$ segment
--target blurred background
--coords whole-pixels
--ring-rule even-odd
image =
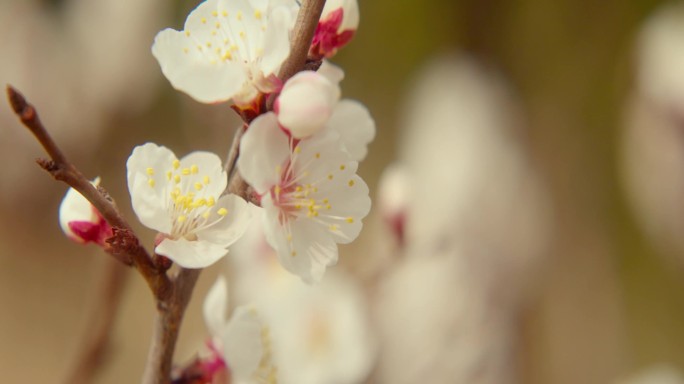
[[[330,356],[364,356],[338,368],[349,376],[309,376],[312,383],[684,383],[679,371],[684,367],[684,235],[684,33],[684,3],[675,1],[480,0],[452,1],[360,0],[361,23],[355,39],[332,60],[344,68],[343,96],[365,102],[377,122],[377,135],[359,171],[370,187],[375,204],[357,243],[341,247],[340,264],[330,272],[338,290],[350,293],[344,312],[356,311],[354,327],[365,341],[339,351],[333,342],[325,344]],[[99,176],[126,216],[134,223],[125,182],[125,162],[134,146],[149,141],[167,146],[180,155],[200,148],[224,156],[238,120],[226,105],[202,105],[170,88],[149,51],[154,35],[165,26],[180,29],[195,0],[0,0],[0,80],[23,91],[73,162],[89,177]],[[71,368],[102,280],[105,256],[96,247],[73,244],[61,234],[56,213],[66,187],[49,179],[32,161],[44,153],[6,107],[0,105],[0,162],[4,164],[0,192],[0,369],[6,382],[62,382]],[[96,383],[138,382],[144,365],[154,312],[151,296],[141,278],[130,272],[107,357]],[[190,359],[207,337],[200,308],[204,295],[219,273],[237,274],[244,269],[230,260],[204,271],[186,318],[177,354],[179,363]],[[137,224],[138,233],[151,244],[155,234]]]

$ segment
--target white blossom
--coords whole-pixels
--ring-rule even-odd
[[[213,345],[218,348],[234,382],[239,383],[276,383],[276,370],[271,361],[271,346],[270,329],[263,322],[256,309],[248,306],[240,306],[235,309],[230,319],[225,319],[228,305],[227,281],[221,276],[217,280],[208,293],[203,306],[205,321],[211,333]]]
[[[370,327],[368,302],[360,285],[352,276],[337,269],[328,272],[324,280],[314,286],[306,284],[279,265],[276,254],[266,241],[262,227],[255,222],[241,239],[231,249],[230,261],[236,273],[234,296],[238,302],[257,304],[263,317],[267,320],[271,328],[274,361],[278,367],[278,383],[283,384],[310,384],[327,383],[344,384],[363,383],[374,365],[377,348],[375,334]]]
[[[128,186],[134,211],[144,225],[163,234],[163,240],[157,245],[155,252],[171,259],[182,267],[191,268],[202,268],[212,264],[227,253],[227,247],[239,238],[247,227],[250,215],[247,203],[235,195],[222,195],[226,188],[227,176],[222,167],[220,159],[213,153],[197,151],[189,154],[180,160],[167,148],[150,143],[136,147],[127,162],[128,176]]]
[[[371,208],[367,185],[356,173],[358,163],[341,147],[339,134],[335,130],[326,129],[311,137],[297,142],[279,128],[275,114],[267,113],[254,120],[242,138],[238,168],[243,177],[260,195],[266,234],[269,244],[275,248],[284,267],[307,282],[320,280],[327,266],[335,265],[338,256],[337,243],[349,243],[357,237],[362,227],[362,220]]]
[[[249,106],[262,94],[275,92],[281,84],[274,75],[290,52],[289,33],[291,26],[291,14],[287,7],[269,7],[266,2],[252,2],[245,0],[206,0],[188,15],[183,31],[165,29],[156,36],[152,52],[159,62],[163,73],[175,88],[186,93],[200,102],[211,103],[232,100],[239,106]]]

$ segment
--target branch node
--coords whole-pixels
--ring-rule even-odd
[[[42,168],[54,176],[54,175],[60,168],[59,164],[52,160],[43,158],[38,158],[34,161]]]

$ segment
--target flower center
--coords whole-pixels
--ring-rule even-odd
[[[185,238],[189,240],[197,240],[196,232],[212,225],[219,221],[229,213],[225,208],[215,209],[216,201],[215,195],[207,194],[206,189],[212,182],[209,175],[200,173],[200,167],[194,164],[189,167],[181,167],[180,161],[175,159],[165,173],[165,200],[165,205],[169,210],[172,221],[172,229],[169,235],[173,238]],[[150,167],[146,170],[148,177],[148,184],[152,189],[157,186],[156,172],[155,168]]]

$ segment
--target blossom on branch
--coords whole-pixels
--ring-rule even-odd
[[[183,31],[166,29],[157,34],[151,51],[158,61],[164,74],[175,88],[186,93],[198,101],[206,103],[224,102],[232,99],[240,108],[248,108],[258,101],[260,95],[277,91],[281,84],[275,75],[290,52],[289,33],[292,22],[291,11],[285,6],[272,6],[262,0],[259,4],[245,0],[206,0],[188,15]]]
[[[127,162],[128,178],[128,186],[134,210],[142,224],[161,233],[161,239],[154,252],[169,258],[184,268],[202,268],[211,265],[227,253],[227,247],[236,241],[246,230],[250,216],[247,202],[232,194],[222,195],[227,186],[227,176],[218,157],[212,153],[199,151],[193,152],[179,160],[169,149],[152,143],[148,143],[135,148]]]
[[[72,240],[81,243],[87,243],[92,242],[101,246],[105,246],[105,240],[112,236],[112,229],[99,212],[89,201],[73,188],[70,188],[67,192],[60,205],[59,212],[59,219],[60,225],[65,234]],[[92,183],[96,188],[99,184],[100,180],[98,176]]]
[[[281,263],[287,270],[298,275],[306,282],[321,280],[327,266],[335,265],[338,255],[337,243],[349,243],[357,237],[362,227],[362,219],[368,214],[371,204],[367,185],[356,173],[358,164],[341,145],[339,132],[328,128],[306,139],[296,140],[285,133],[279,126],[274,113],[267,113],[254,120],[241,140],[238,168],[242,176],[260,195],[266,236],[269,243],[277,252]]]
[[[271,360],[271,343],[269,327],[264,324],[256,309],[245,306],[240,306],[235,309],[230,320],[226,320],[228,294],[226,280],[220,276],[207,295],[203,307],[205,321],[212,335],[211,346],[217,356],[212,360],[207,361],[204,371],[212,378],[222,370],[228,370],[226,376],[231,378],[230,383],[276,383],[276,369]]]
[[[354,36],[359,24],[359,10],[357,0],[327,0],[319,22],[315,32],[309,52],[309,56],[315,59],[328,58],[334,56],[339,48],[347,44]]]

